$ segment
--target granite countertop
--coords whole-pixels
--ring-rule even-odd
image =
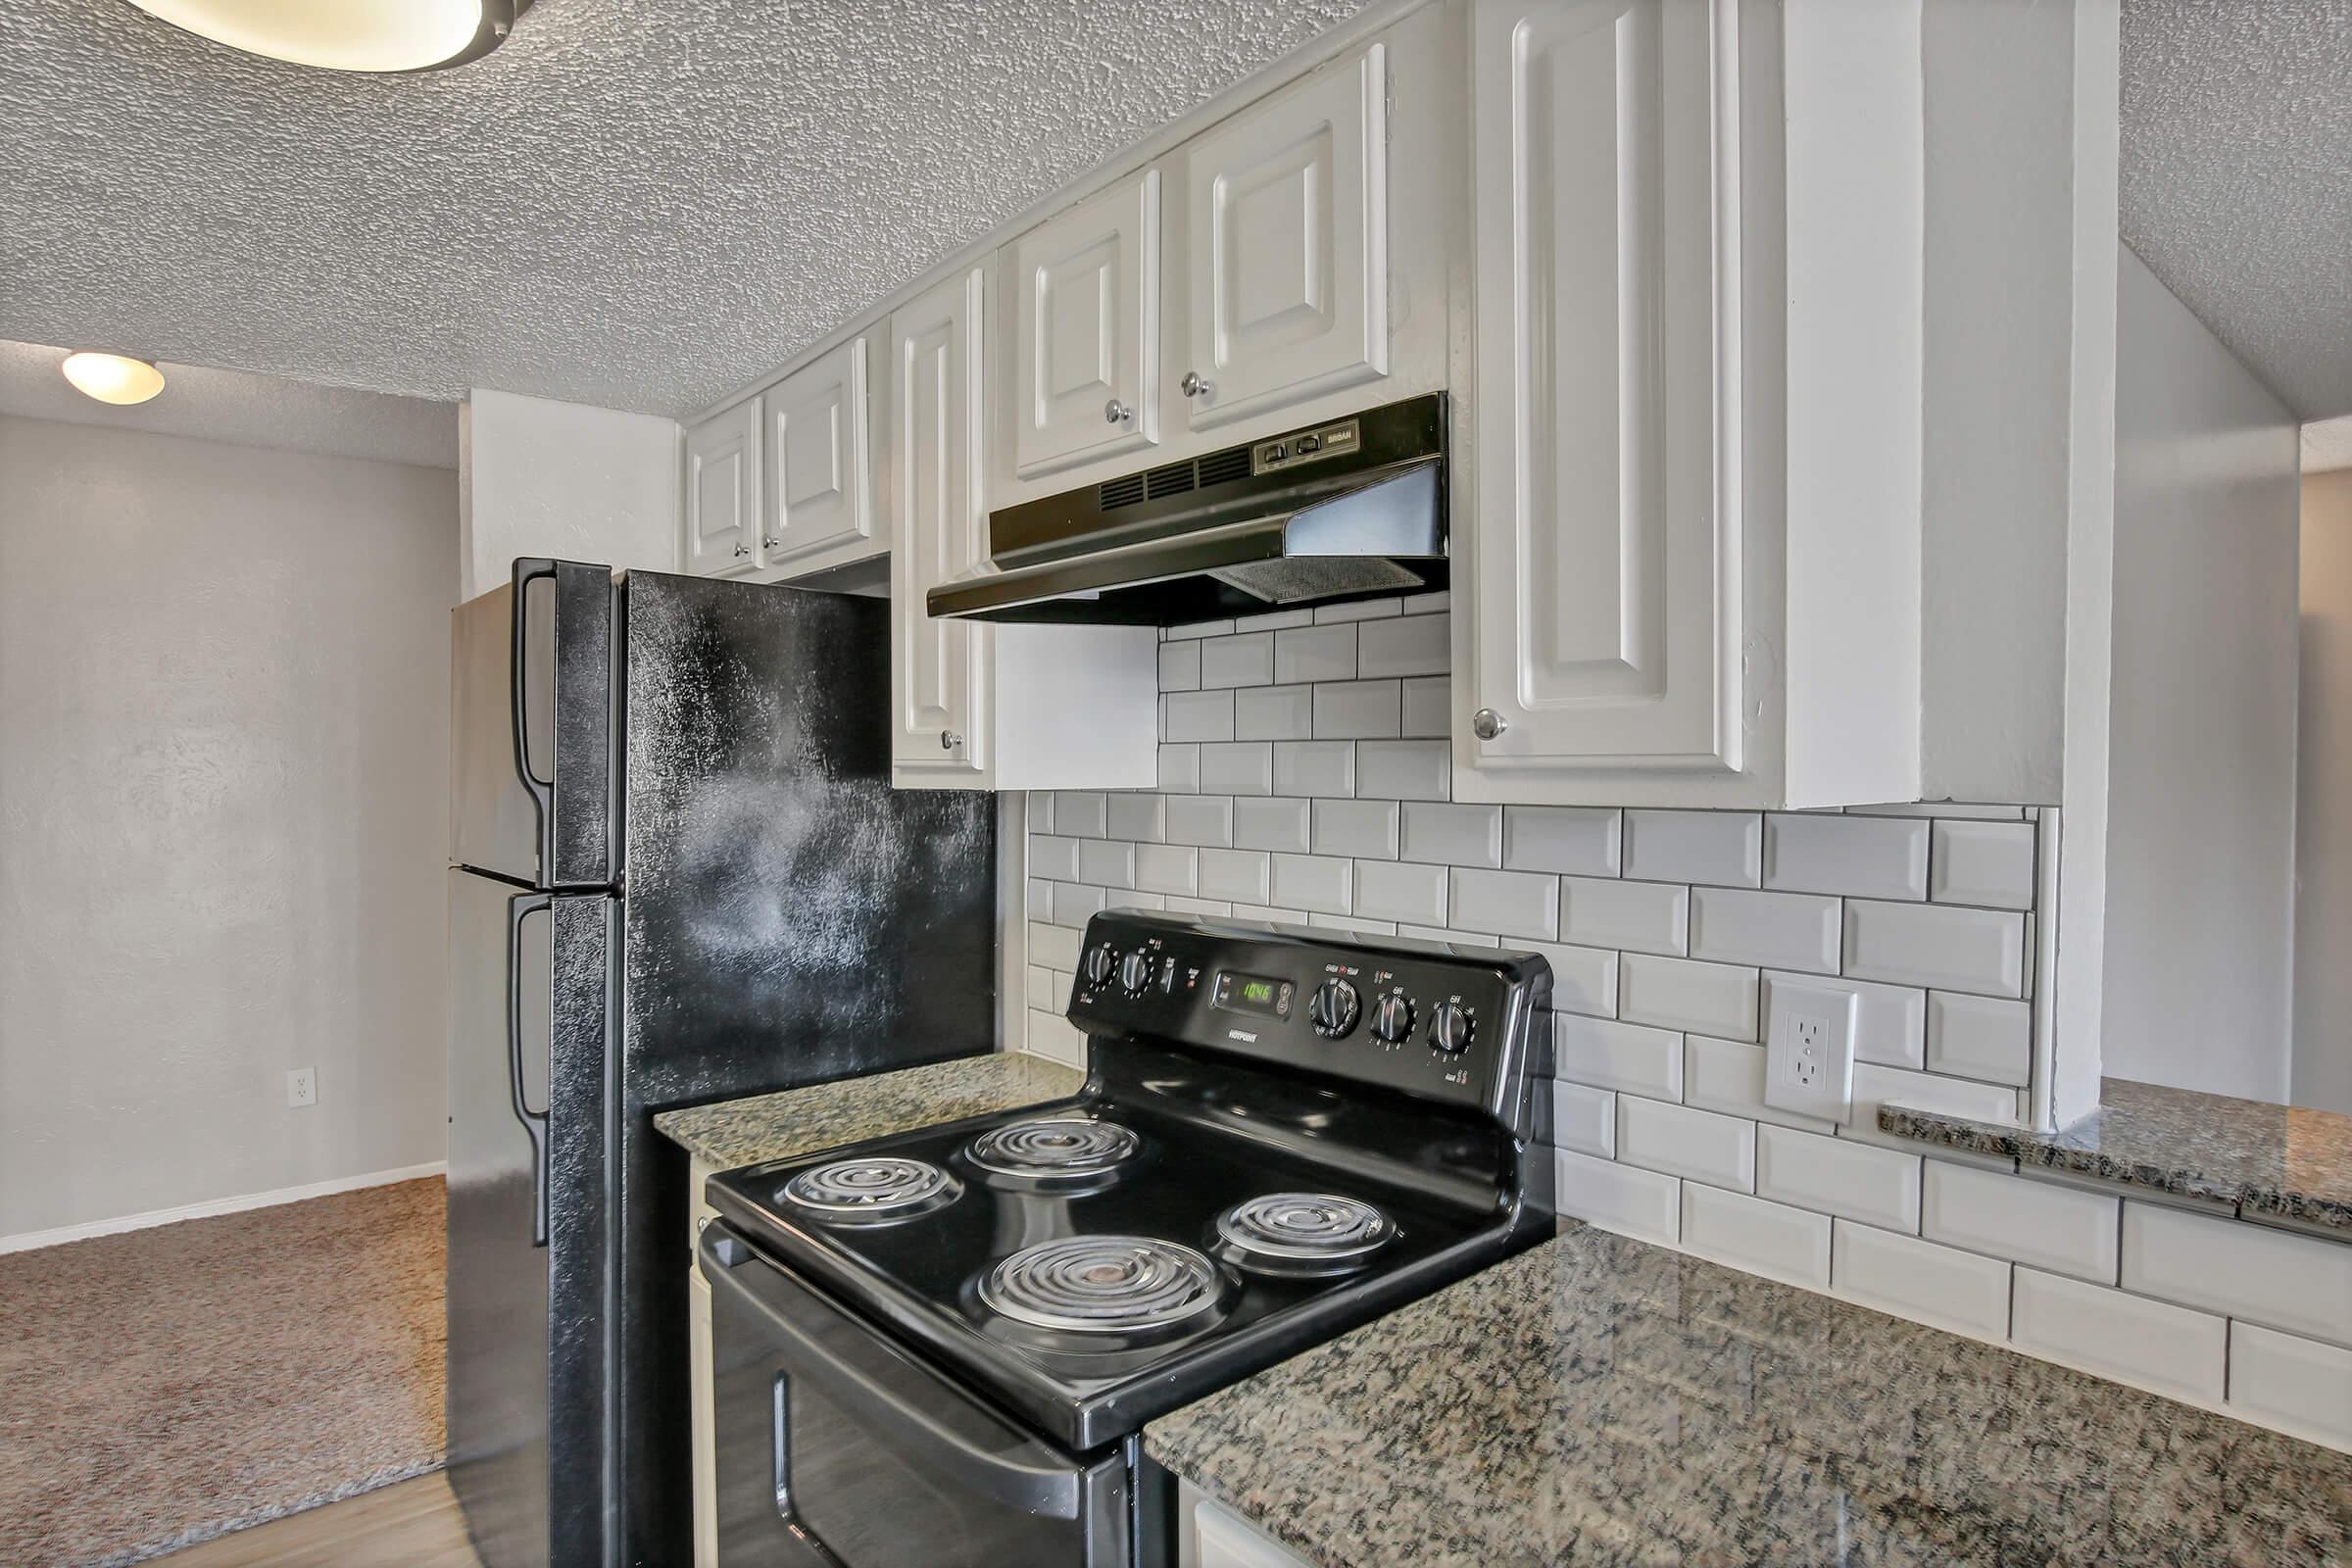
[[[1589,1228],[1573,1227],[1537,1249],[1148,1426],[1151,1455],[1315,1563],[1403,1568],[1788,1563],[1859,1565],[2340,1564],[2352,1560],[2352,1457],[2028,1357]]]
[[[656,1128],[714,1170],[727,1170],[969,1116],[1060,1099],[1076,1094],[1086,1079],[1081,1069],[1025,1054],[994,1054],[655,1114]]]
[[[2111,1078],[2102,1080],[2100,1110],[2070,1127],[2049,1135],[1893,1105],[1881,1107],[1880,1126],[1886,1132],[1954,1149],[2017,1159],[2023,1164],[2231,1206],[2240,1218],[2314,1228],[2352,1239],[2352,1116],[2210,1095]]]

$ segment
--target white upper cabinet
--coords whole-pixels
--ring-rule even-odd
[[[870,358],[887,339],[868,334],[848,340],[793,373],[764,394],[766,459],[764,523],[757,548],[760,566],[797,572],[828,567],[872,555],[888,544],[877,528],[869,393]]]
[[[1197,138],[1186,155],[1189,329],[1171,372],[1193,430],[1224,425],[1388,373],[1390,353],[1388,50],[1377,42],[1284,89]]]
[[[1062,213],[1022,237],[1011,249],[1016,332],[1009,350],[1015,364],[1014,463],[1022,479],[1048,474],[1087,461],[1150,448],[1159,440],[1160,175],[1151,169]]]
[[[986,773],[989,721],[984,697],[991,680],[992,629],[975,623],[934,619],[924,608],[928,589],[966,573],[986,560],[981,376],[986,269],[962,270],[893,313],[890,327],[893,396],[890,468],[896,542],[892,564],[894,753],[899,772],[944,783]]]
[[[761,510],[760,399],[754,398],[684,429],[680,517],[683,529],[682,564],[686,571],[707,576],[755,570],[758,556],[757,533]]]
[[[1741,526],[1736,397],[1719,395],[1737,374],[1740,250],[1727,168],[1736,63],[1719,57],[1718,7],[1691,0],[1525,0],[1479,5],[1474,19],[1478,432],[1475,508],[1456,514],[1456,529],[1473,529],[1474,594],[1456,699],[1476,768],[1494,775],[1527,768],[1724,774],[1740,770]]]

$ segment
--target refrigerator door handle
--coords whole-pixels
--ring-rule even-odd
[[[549,1244],[549,1205],[548,1112],[530,1110],[525,1097],[522,1047],[521,987],[523,920],[533,913],[552,912],[554,896],[544,892],[515,895],[508,903],[507,964],[507,1044],[512,1109],[530,1140],[533,1198],[532,1246],[542,1248]]]
[[[516,558],[513,566],[511,651],[510,678],[513,737],[515,766],[520,782],[532,799],[538,821],[541,878],[551,878],[555,875],[553,781],[537,778],[529,762],[527,739],[528,689],[526,680],[527,639],[526,590],[531,580],[556,580],[558,563],[548,558]]]

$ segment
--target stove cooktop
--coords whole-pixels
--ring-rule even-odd
[[[881,1324],[980,1393],[1080,1451],[1118,1440],[1157,1415],[1485,1266],[1550,1232],[1548,1205],[1522,1181],[1529,1153],[1523,1093],[1505,1117],[1482,1102],[1496,1082],[1527,1071],[1495,1039],[1474,1084],[1460,1054],[1414,1043],[1371,1054],[1371,1069],[1394,1080],[1414,1069],[1413,1049],[1432,1058],[1429,1081],[1453,1090],[1425,1100],[1369,1085],[1293,1073],[1183,1040],[1122,1036],[1101,1042],[1080,1096],[723,1174],[710,1185],[712,1203],[759,1250],[868,1321]],[[1122,999],[1092,994],[1082,976],[1071,1016],[1117,1010]],[[1251,1047],[1279,1046],[1281,1017],[1252,1020]],[[1214,987],[1215,962],[1200,965],[1194,984]],[[1274,967],[1259,952],[1244,956],[1253,974]],[[1490,969],[1511,958],[1486,949],[1479,956]]]

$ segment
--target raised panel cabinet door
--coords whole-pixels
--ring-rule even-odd
[[[1480,770],[1549,766],[1715,771],[1740,768],[1740,544],[1737,428],[1738,263],[1737,0],[1479,0],[1474,19],[1479,403],[1472,661],[1455,684],[1456,733],[1468,726]]]
[[[1091,460],[1150,447],[1158,441],[1159,172],[1154,169],[1087,200],[1023,236],[1014,246],[1018,303],[1015,339],[1015,466],[1026,479]]]
[[[933,619],[924,609],[927,589],[963,574],[986,560],[981,382],[985,271],[974,268],[951,277],[896,312],[892,318],[892,460],[896,543],[893,553],[894,687],[896,706],[896,756],[900,768],[943,775],[943,783],[984,772],[987,753],[985,688],[991,646],[987,627],[972,622]]]
[[[791,375],[764,394],[766,449],[765,523],[758,548],[761,566],[788,565],[821,554],[855,555],[857,543],[873,539],[872,459],[869,436],[867,340],[861,336],[846,342]]]
[[[1192,428],[1200,429],[1264,413],[1317,394],[1387,374],[1390,343],[1388,264],[1387,67],[1385,46],[1375,43],[1244,112],[1192,143],[1186,166],[1190,325],[1182,363],[1171,367]]]
[[[760,399],[754,398],[686,428],[683,438],[682,480],[683,568],[692,574],[716,575],[753,570],[757,564],[756,527],[760,514]]]

